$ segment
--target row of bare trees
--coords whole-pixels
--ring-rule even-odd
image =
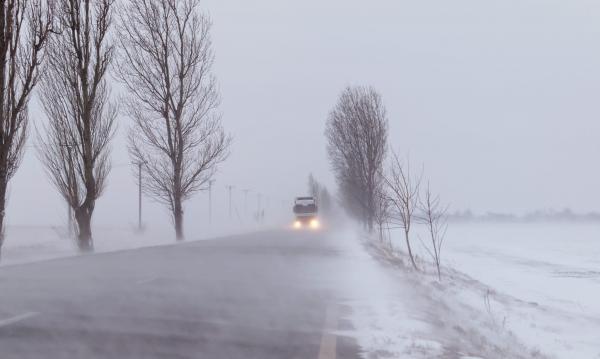
[[[334,209],[333,207],[334,203],[327,187],[318,181],[311,172],[308,178],[308,193],[316,199],[319,209],[319,213],[325,217],[332,219]]]
[[[425,224],[429,239],[421,241],[436,266],[438,274],[441,279],[440,264],[441,250],[445,233],[445,216],[446,208],[442,206],[438,197],[432,195],[429,186],[421,193],[422,174],[416,176],[411,172],[410,163],[404,164],[393,151],[387,167],[386,162],[388,151],[388,122],[386,110],[381,97],[372,87],[348,87],[342,93],[327,122],[326,132],[329,159],[338,185],[340,202],[350,215],[361,222],[369,232],[373,232],[377,224],[379,238],[384,239],[391,226],[402,229],[403,237],[412,266],[417,270],[417,263],[412,242],[411,230],[415,223]]]
[[[0,234],[2,232],[8,182],[15,172],[22,157],[29,123],[28,102],[37,83],[41,83],[39,96],[48,121],[38,128],[39,155],[53,183],[73,211],[77,227],[77,242],[82,251],[93,250],[92,218],[96,202],[105,187],[110,168],[110,144],[116,129],[119,103],[112,99],[110,84],[107,77],[111,69],[127,90],[121,108],[133,121],[129,138],[129,150],[134,162],[144,164],[144,192],[169,207],[178,239],[183,239],[183,202],[205,186],[214,174],[218,165],[227,158],[231,140],[222,127],[218,111],[219,93],[211,69],[214,59],[210,34],[211,20],[199,12],[199,0],[129,0],[118,3],[113,0],[6,0],[0,6],[0,187]]]

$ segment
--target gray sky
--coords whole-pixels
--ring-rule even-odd
[[[456,209],[511,211],[520,212],[535,208],[568,207],[581,211],[598,210],[600,174],[596,160],[600,151],[600,47],[600,3],[593,1],[512,0],[494,1],[307,0],[301,1],[263,0],[205,0],[203,6],[214,20],[213,37],[216,54],[215,72],[221,86],[224,124],[234,137],[233,153],[216,178],[216,203],[224,203],[225,184],[257,190],[270,196],[281,208],[281,201],[303,193],[309,171],[333,188],[334,184],[327,161],[323,134],[326,117],[341,90],[348,85],[372,85],[381,93],[387,106],[391,127],[390,142],[401,155],[410,154],[413,165],[423,164],[434,189]],[[32,148],[11,185],[8,223],[48,224],[62,221],[66,209],[47,180]],[[95,224],[132,224],[136,219],[135,185],[128,166],[114,167],[105,195],[98,201]],[[187,220],[200,226],[206,212],[206,194],[200,194],[188,203]],[[121,137],[113,145],[114,164],[129,163]],[[148,207],[147,218],[162,224],[164,211],[155,205]],[[30,113],[36,122],[44,119],[35,106]],[[234,200],[240,209],[243,205],[242,194],[236,190]],[[122,116],[119,128],[126,130],[130,121]],[[218,207],[222,216],[226,207]],[[253,194],[248,201],[257,202]]]

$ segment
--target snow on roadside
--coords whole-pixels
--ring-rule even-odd
[[[53,226],[10,226],[6,227],[6,238],[2,248],[2,255],[0,266],[11,265],[80,255],[74,239],[69,236],[65,227]],[[140,248],[151,246],[175,244],[173,233],[168,229],[159,229],[147,230],[142,233],[136,233],[135,229],[124,227],[120,228],[97,227],[93,228],[95,253],[99,253]],[[237,228],[216,228],[201,235],[192,237],[188,240],[199,240],[221,236],[247,232],[249,228],[235,227]]]
[[[496,295],[482,285],[455,271],[445,274],[445,279],[440,283],[436,280],[431,267],[427,269],[428,273],[416,272],[404,265],[400,256],[385,250],[380,246],[374,246],[369,240],[366,253],[363,248],[347,248],[352,252],[351,271],[357,274],[348,285],[348,299],[346,303],[352,310],[347,318],[355,329],[343,331],[339,334],[354,337],[363,350],[364,357],[368,359],[383,358],[548,358],[535,347],[528,347],[503,323],[502,308],[497,304]]]

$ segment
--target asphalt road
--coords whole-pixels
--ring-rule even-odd
[[[336,330],[349,326],[344,317],[343,293],[337,279],[347,271],[347,260],[336,245],[335,235],[280,231],[261,233],[120,252],[83,256],[0,268],[0,359],[75,358],[79,359],[102,358],[242,358],[246,359],[293,358],[358,358],[359,349],[352,339],[336,335]]]

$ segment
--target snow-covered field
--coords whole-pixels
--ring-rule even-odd
[[[492,311],[498,320],[502,320],[505,329],[509,330],[532,347],[538,348],[542,353],[559,358],[600,358],[600,225],[591,223],[540,223],[534,224],[453,224],[449,230],[445,251],[446,264],[493,288],[498,294],[492,294]]]
[[[74,239],[70,237],[65,226],[9,226],[5,228],[6,238],[2,250],[2,257],[0,265],[8,265],[79,255]],[[173,231],[169,228],[150,228],[139,234],[134,227],[108,227],[96,226],[93,230],[95,252],[98,253],[138,248],[151,246],[171,244],[175,243]],[[187,240],[199,240],[246,232],[250,230],[256,230],[257,226],[250,224],[244,226],[239,224],[234,226],[216,225],[203,231],[202,236],[188,236]]]
[[[392,293],[373,288],[364,300],[349,304],[355,309],[351,319],[359,333],[350,333],[357,337],[368,358],[565,358],[600,358],[600,226],[594,224],[564,223],[506,224],[451,224],[443,254],[445,268],[443,282],[437,283],[434,275],[414,274],[411,269],[377,247],[370,251],[387,265],[376,277],[387,277],[387,287],[394,288]],[[395,245],[400,249],[404,249],[399,232],[394,234]],[[415,240],[417,249],[421,255],[425,254],[419,242]]]

